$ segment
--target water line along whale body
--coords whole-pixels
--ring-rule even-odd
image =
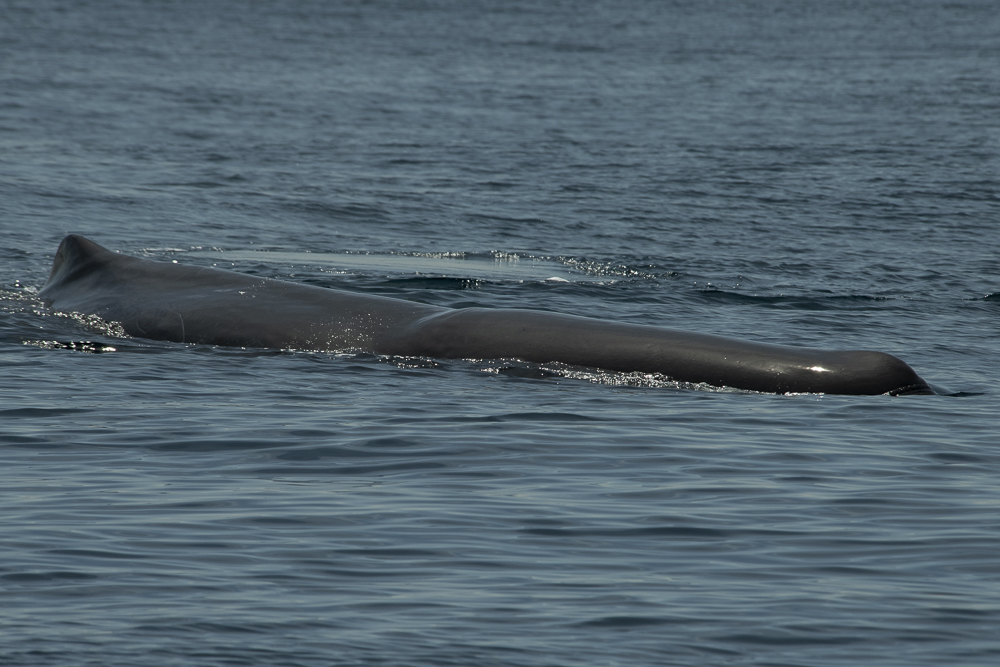
[[[865,395],[934,393],[904,361],[884,353],[868,351],[831,351],[762,344],[650,326],[628,324],[534,310],[469,308],[454,309],[256,277],[218,269],[152,261],[115,253],[79,235],[68,235],[58,249],[49,279],[39,294],[47,306],[62,312],[76,312],[119,323],[130,336],[178,342],[227,346],[317,350],[359,350],[378,354],[435,358],[514,359],[540,363],[555,362],[614,371],[659,373],[677,381],[774,393],[798,392]]]

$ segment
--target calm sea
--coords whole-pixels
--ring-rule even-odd
[[[0,665],[316,666],[991,665],[1000,661],[1000,330],[1000,17],[995,0],[519,1],[167,2],[8,0],[0,12]],[[387,358],[363,354],[220,348],[115,338],[99,322],[47,311],[36,298],[61,237],[77,232],[120,252],[446,306],[533,308],[801,346],[882,350],[902,357],[940,392],[922,397],[775,396],[676,384],[659,377],[503,361]]]

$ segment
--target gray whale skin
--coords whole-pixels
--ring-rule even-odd
[[[746,342],[716,336],[532,310],[471,308],[455,309],[261,278],[223,270],[152,261],[115,253],[81,236],[68,235],[59,246],[49,280],[39,293],[46,305],[59,311],[87,314],[120,324],[130,336],[195,344],[313,350],[359,350],[379,354],[438,358],[517,359],[540,363],[555,362],[617,371],[658,373],[678,381],[773,393],[890,394],[932,394],[930,388],[907,364],[892,355],[870,351],[825,351]]]

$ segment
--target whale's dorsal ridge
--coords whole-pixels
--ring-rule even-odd
[[[110,250],[82,236],[75,234],[69,234],[62,240],[55,255],[51,272],[43,290],[58,283],[82,268],[106,255],[115,255]]]

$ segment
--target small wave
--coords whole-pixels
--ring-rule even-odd
[[[539,422],[567,423],[578,422],[604,422],[613,420],[585,415],[562,412],[528,412],[524,413],[513,413],[475,417],[446,418],[448,422],[470,423],[528,422],[526,423]]]
[[[87,315],[73,312],[69,313],[65,313],[56,311],[36,311],[40,314],[69,319],[90,330],[110,337],[119,338],[130,338],[120,322],[109,322],[96,315]]]
[[[571,267],[590,276],[603,277],[637,279],[666,279],[680,277],[679,273],[671,270],[659,269],[654,265],[636,266],[609,262],[605,262],[567,257],[557,258],[566,265]]]
[[[601,617],[578,623],[576,627],[587,628],[634,628],[648,626],[661,625],[673,623],[685,623],[690,621],[687,619],[681,619],[641,616],[629,616],[616,615]]]
[[[282,203],[283,208],[299,213],[324,219],[341,220],[361,220],[367,223],[373,221],[387,221],[390,217],[388,212],[383,207],[362,203],[347,203],[335,204],[314,200],[287,200]]]
[[[889,297],[864,295],[840,295],[820,296],[798,295],[770,295],[748,294],[717,289],[701,289],[696,294],[704,301],[751,305],[762,305],[776,308],[802,310],[833,310],[849,308],[856,310],[859,306],[873,308],[873,304],[893,300]]]
[[[0,418],[19,418],[24,417],[34,419],[48,417],[55,417],[72,414],[91,412],[91,409],[81,408],[42,408],[27,407],[23,408],[17,408],[0,410]]]
[[[506,377],[537,380],[548,380],[569,379],[613,386],[645,388],[656,388],[701,391],[716,393],[758,393],[744,390],[698,383],[677,381],[659,373],[625,372],[577,367],[554,363],[538,365],[510,360],[491,361],[487,360],[468,360],[472,363],[485,364],[478,369],[483,372]]]
[[[393,463],[360,465],[335,464],[324,466],[317,466],[303,467],[291,465],[287,467],[264,467],[247,470],[250,474],[259,475],[265,477],[286,477],[292,474],[299,475],[313,475],[317,476],[340,475],[350,477],[355,477],[363,475],[379,475],[417,471],[434,470],[448,467],[444,462],[419,461],[402,461]]]
[[[398,278],[386,280],[376,284],[376,286],[395,287],[401,287],[409,289],[454,290],[479,290],[487,281],[479,279],[464,278],[416,276],[417,277]]]
[[[98,579],[100,577],[94,574],[74,571],[50,571],[46,572],[25,572],[6,574],[0,575],[0,580],[13,584],[18,583],[54,583],[78,581],[89,581]]]
[[[162,182],[152,183],[150,187],[186,187],[202,189],[212,189],[228,186],[224,183],[215,181],[193,181],[191,182]]]
[[[203,452],[247,451],[282,448],[284,443],[273,440],[264,440],[215,438],[217,439],[184,439],[146,445],[149,450],[158,451]]]
[[[23,310],[26,303],[35,306],[41,306],[41,301],[36,297],[37,289],[32,287],[22,286],[19,284],[15,284],[15,290],[4,289],[0,289],[0,311],[5,312],[19,312]]]
[[[24,340],[24,345],[36,347],[43,349],[65,349],[91,353],[101,353],[116,352],[117,348],[97,342],[89,341],[73,341],[65,342],[54,340]]]

